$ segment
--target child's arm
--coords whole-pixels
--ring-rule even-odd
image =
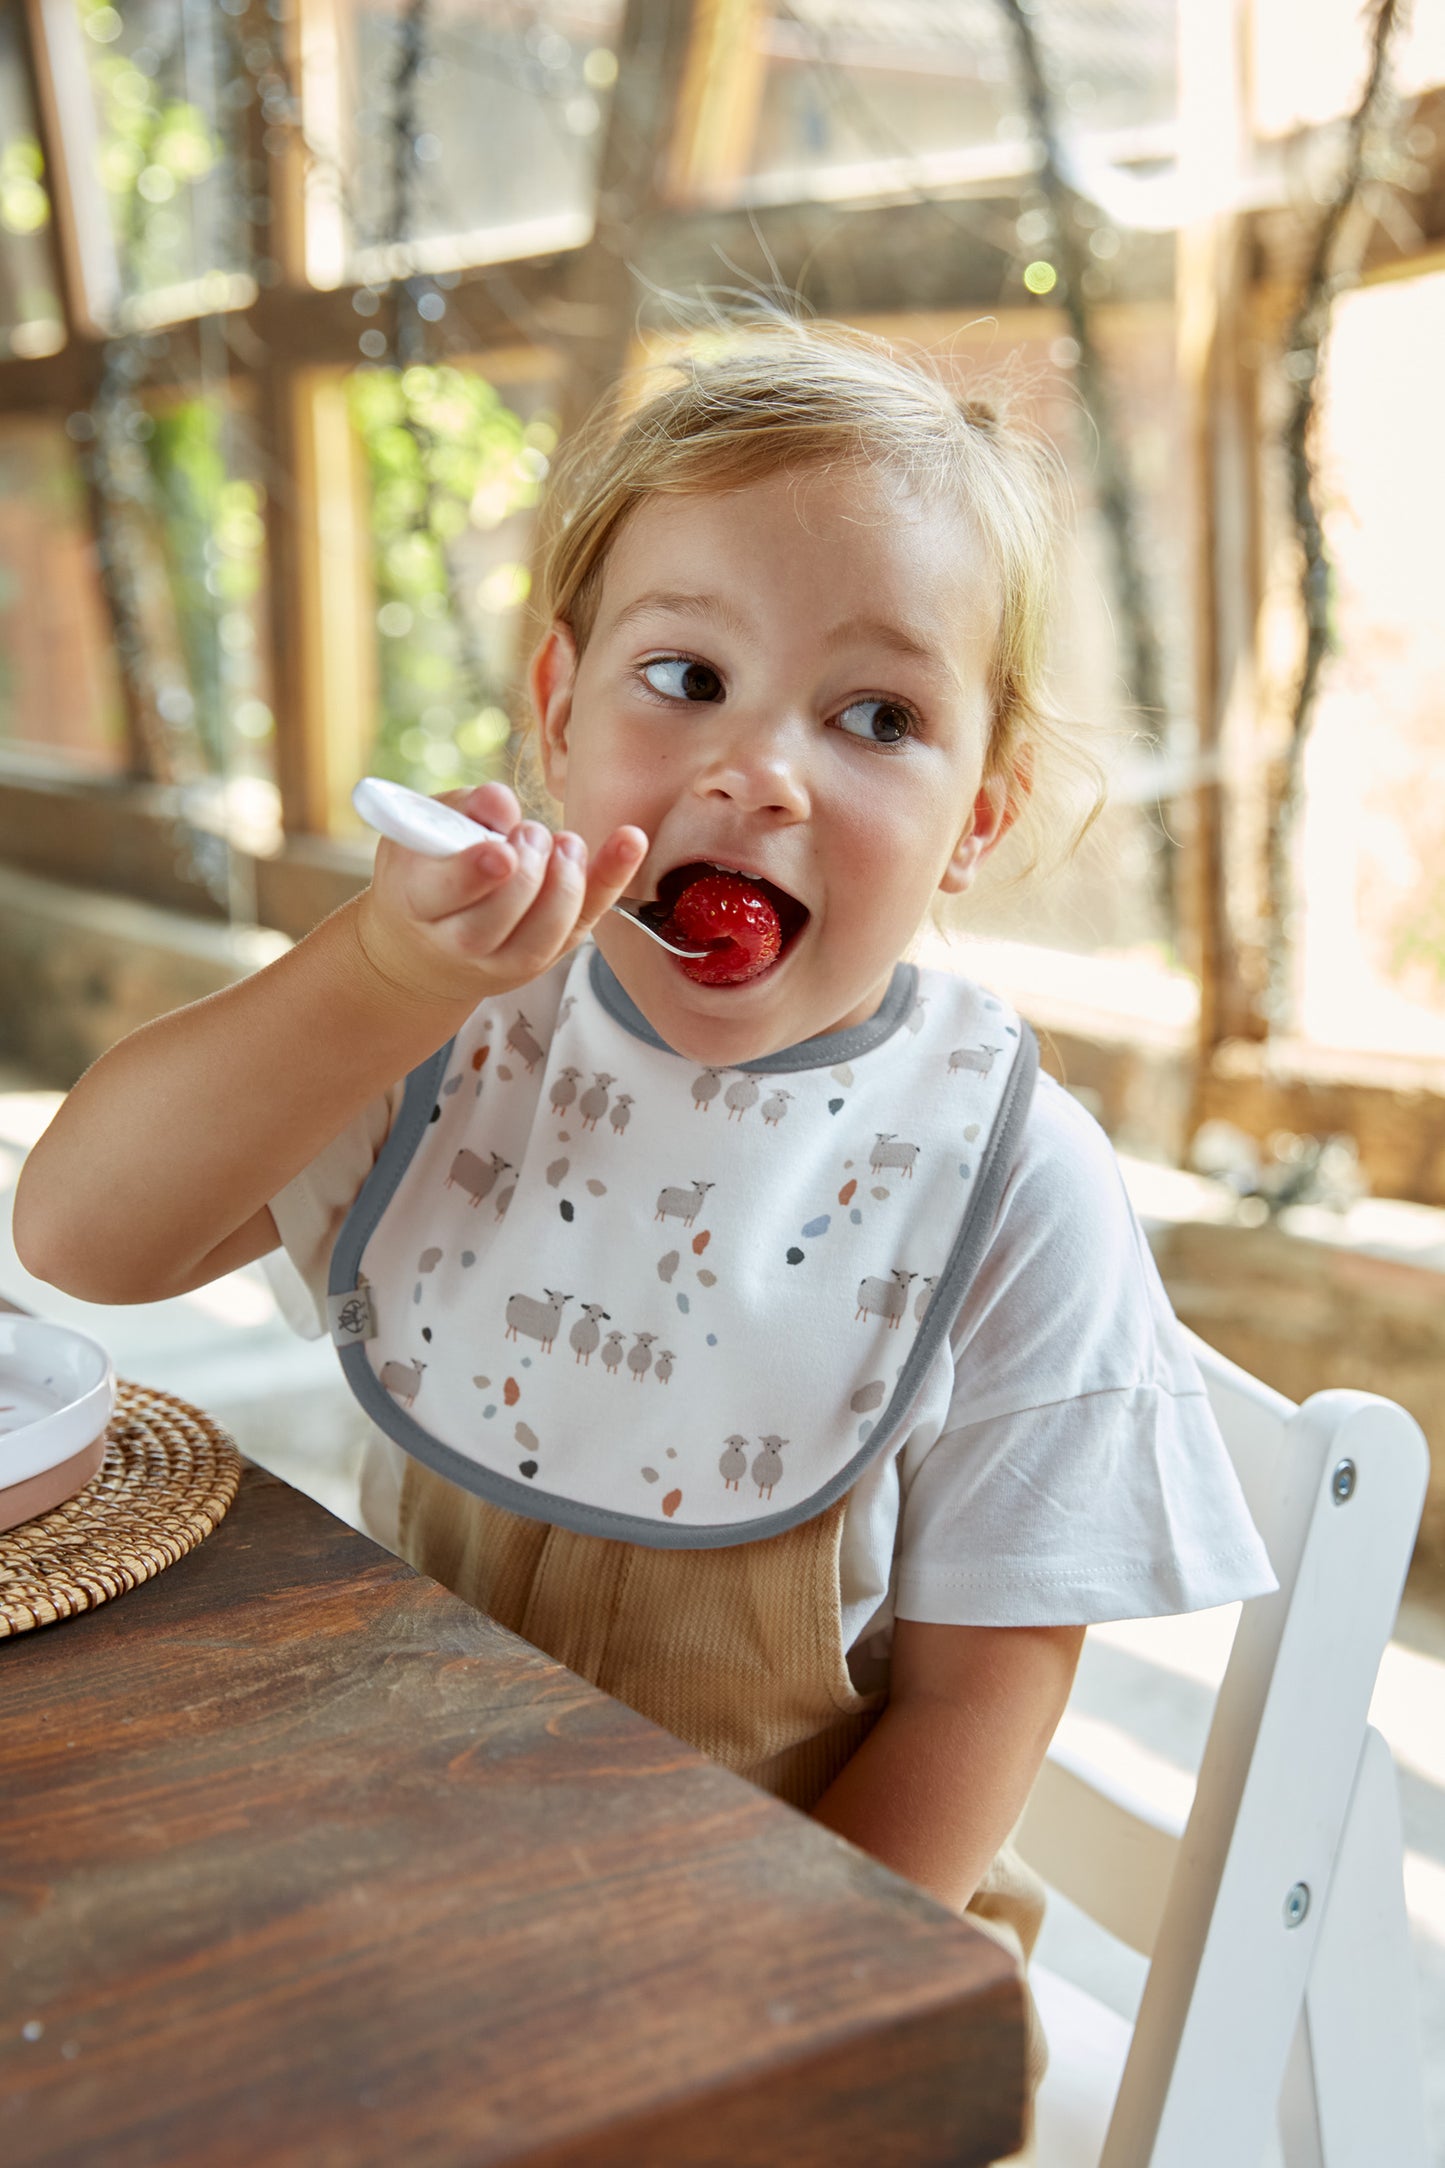
[[[428,860],[383,840],[371,886],[275,963],[233,986],[142,1027],[110,1050],[80,1080],[27,1160],[14,1202],[14,1240],[28,1271],[86,1300],[135,1303],[182,1293],[277,1246],[268,1203],[367,1103],[446,1042],[480,1000],[521,986],[550,967],[624,889],[647,849],[641,830],[620,828],[600,848],[590,866],[580,838],[550,838],[538,823],[522,823],[513,793],[496,784],[449,795],[464,811],[504,833],[448,860]]]
[[[1085,1634],[1082,1626],[987,1628],[930,1624],[898,1619],[893,1630],[890,1699],[875,1727],[814,1808],[814,1817],[957,1910],[965,1906],[1021,1813],[1068,1696]]]

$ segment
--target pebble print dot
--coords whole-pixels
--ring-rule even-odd
[[[523,1356],[520,1360],[520,1366],[530,1368],[532,1365],[533,1359],[529,1356]]]
[[[718,1344],[717,1337],[714,1333],[710,1333],[706,1335],[707,1345],[714,1347]]]
[[[546,1171],[546,1178],[550,1186],[557,1187],[568,1171],[571,1162],[564,1156],[550,1163]]]
[[[677,1308],[686,1315],[690,1310],[690,1299],[685,1293],[679,1292],[676,1296]]]
[[[476,1263],[476,1253],[469,1251],[465,1251],[461,1253],[460,1262],[464,1268],[470,1268]]]
[[[857,1225],[862,1225],[862,1211],[856,1206],[850,1210],[849,1217],[852,1224]]]
[[[700,1284],[707,1289],[716,1284],[716,1274],[705,1268],[698,1270],[697,1277]]]
[[[490,1377],[477,1375],[472,1378],[473,1386],[484,1390],[491,1382]]]
[[[460,1072],[447,1079],[443,1087],[443,1096],[450,1097],[458,1090],[463,1079]]]
[[[886,1201],[891,1194],[887,1187],[879,1185],[872,1187],[870,1193],[875,1200]]]
[[[831,1114],[836,1115],[842,1108],[844,1104],[843,1098],[839,1097],[828,1100],[828,1107]]]
[[[503,1396],[505,1404],[509,1407],[515,1406],[520,1397],[520,1388],[514,1377],[508,1377],[504,1383]]]
[[[960,1176],[966,1180],[971,1179],[971,1169],[969,1165],[965,1163],[961,1163],[959,1168]]]
[[[499,1065],[496,1073],[499,1079],[506,1081],[511,1081],[513,1077],[513,1073],[509,1066],[503,1065]]]
[[[692,1248],[695,1255],[702,1255],[711,1241],[711,1231],[706,1229],[699,1232],[692,1240]]]
[[[979,1133],[979,1125],[974,1122],[965,1127],[963,1133],[965,1140],[970,1142],[975,1141]]]
[[[571,1133],[564,1130],[559,1130],[558,1135],[559,1141],[564,1144],[570,1143],[571,1139]]]
[[[786,1253],[786,1261],[793,1266],[800,1263],[804,1260],[805,1253],[796,1246],[790,1246]]]
[[[495,1404],[490,1404],[483,1408],[484,1419],[491,1419],[497,1414],[497,1408]]]
[[[425,1342],[430,1343],[433,1336],[431,1327],[424,1327],[422,1330],[422,1337]]]
[[[876,1409],[881,1405],[886,1389],[884,1380],[871,1381],[856,1391],[850,1399],[849,1406],[853,1413],[866,1414]]]
[[[662,1499],[662,1509],[665,1515],[670,1518],[676,1513],[682,1501],[682,1489],[673,1489]]]
[[[659,1278],[665,1283],[670,1282],[676,1271],[680,1258],[680,1253],[675,1250],[668,1253],[659,1260],[657,1268]]]
[[[813,1218],[802,1227],[801,1232],[805,1238],[815,1238],[825,1234],[830,1224],[830,1215],[825,1213]]]
[[[590,1194],[595,1197],[606,1195],[606,1185],[599,1179],[593,1178],[588,1180],[586,1186]]]
[[[429,1118],[429,1123],[434,1123],[440,1119],[441,1109],[439,1104],[435,1105]]]
[[[415,1283],[413,1293],[413,1300],[414,1304],[420,1304],[422,1297],[422,1289],[420,1281]]]
[[[672,1458],[677,1458],[677,1449],[673,1448],[667,1448],[667,1457]]]
[[[831,1074],[837,1082],[845,1086],[851,1086],[854,1080],[854,1075],[850,1067],[845,1064],[832,1069]]]
[[[650,1483],[656,1483],[659,1479],[658,1471],[650,1467],[643,1467],[640,1472],[644,1480]]]
[[[875,1426],[872,1420],[864,1420],[859,1427],[859,1436],[860,1442],[866,1442]]]
[[[431,1247],[423,1252],[419,1260],[418,1268],[423,1274],[430,1273],[442,1259],[443,1251],[438,1247]]]
[[[846,1206],[850,1203],[857,1190],[857,1179],[849,1179],[838,1192],[838,1201],[840,1205]]]
[[[538,1469],[538,1462],[532,1458],[519,1463],[519,1471],[521,1475],[529,1479],[535,1477]]]
[[[575,1217],[575,1208],[570,1200],[563,1199],[559,1206],[560,1215],[564,1222],[571,1223]]]

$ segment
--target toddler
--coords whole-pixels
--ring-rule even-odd
[[[1042,804],[1070,750],[1041,688],[1052,525],[1045,463],[1030,439],[861,333],[771,321],[687,364],[624,420],[598,419],[565,458],[544,517],[543,637],[529,670],[538,763],[567,825],[553,836],[498,782],[450,796],[496,834],[441,862],[381,841],[370,887],[264,972],[132,1034],[86,1074],[31,1157],[17,1197],[15,1239],[30,1270],[88,1299],[137,1303],[176,1294],[284,1246],[377,1434],[367,1493],[370,1525],[416,1565],[620,1698],[1030,1950],[1039,1890],[1006,1845],[1066,1699],[1087,1622],[1186,1610],[1262,1593],[1274,1580],[1101,1130],[1038,1066],[1030,1031],[1006,1002],[964,979],[902,961],[937,897],[963,893],[1015,820]],[[643,901],[695,958],[674,957],[609,905]]]

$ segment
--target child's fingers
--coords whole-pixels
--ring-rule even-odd
[[[586,886],[578,921],[578,935],[585,934],[607,909],[623,895],[640,867],[648,849],[648,836],[639,827],[628,825],[615,830],[593,855],[587,870]]]
[[[486,784],[440,793],[440,801],[458,809],[471,819],[508,837],[523,819],[522,809],[513,791],[501,782],[491,781]]]

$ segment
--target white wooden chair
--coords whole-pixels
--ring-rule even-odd
[[[1427,2168],[1421,2052],[1404,1894],[1398,1788],[1389,1748],[1366,1720],[1378,1667],[1393,1626],[1423,1504],[1429,1457],[1419,1426],[1396,1404],[1361,1391],[1323,1390],[1298,1407],[1194,1339],[1208,1392],[1281,1588],[1243,1606],[1187,1819],[1176,1826],[1074,1753],[1051,1749],[1015,1841],[1049,1884],[1151,1962],[1135,2027],[1038,1965],[1030,1974],[1050,2045],[1051,2065],[1038,2100],[1036,2168],[1254,2168],[1281,2155],[1288,2168]]]

